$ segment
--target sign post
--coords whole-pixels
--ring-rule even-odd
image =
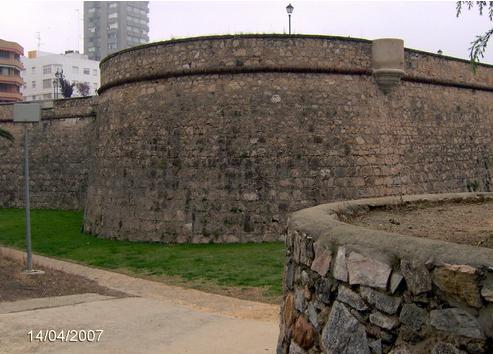
[[[26,249],[27,259],[26,257],[27,268],[26,273],[37,274],[42,271],[33,270],[32,265],[31,231],[30,212],[29,180],[29,140],[27,123],[36,123],[40,121],[41,113],[41,107],[39,103],[16,103],[14,106],[14,123],[24,123],[24,190],[25,212],[25,231]]]

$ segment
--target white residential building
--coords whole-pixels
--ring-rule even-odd
[[[79,54],[78,52],[68,51],[64,54],[57,54],[39,51],[29,51],[27,57],[22,57],[22,61],[24,68],[21,74],[24,81],[24,86],[20,89],[26,101],[31,101],[58,98],[63,98],[59,88],[58,93],[54,85],[55,74],[63,70],[64,78],[72,83],[82,82],[87,84],[90,88],[89,95],[95,95],[100,85],[100,80],[99,61],[92,60],[88,59],[87,55]],[[75,86],[72,97],[76,97],[80,96]]]

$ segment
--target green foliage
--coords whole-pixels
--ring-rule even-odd
[[[89,95],[90,89],[89,85],[87,83],[79,82],[75,84],[75,86],[80,95],[80,96],[85,97]]]
[[[139,276],[151,276],[168,280],[172,277],[178,284],[216,291],[222,287],[243,288],[260,288],[264,293],[264,298],[269,301],[276,301],[281,294],[282,271],[285,251],[283,243],[243,244],[195,244],[173,245],[101,239],[81,232],[82,212],[35,209],[31,211],[32,229],[32,246],[34,252],[48,256],[66,259],[93,266],[118,270]],[[24,213],[22,209],[0,209],[0,244],[24,249]]]
[[[1,128],[0,129],[0,138],[2,138],[6,139],[10,141],[14,141],[15,139],[13,135],[8,131]]]
[[[493,28],[492,28],[481,35],[477,35],[475,40],[471,42],[471,46],[469,49],[469,54],[471,62],[474,72],[476,71],[477,65],[484,56],[485,51],[488,43],[490,39],[493,34]],[[463,7],[467,7],[467,10],[471,10],[472,8],[476,6],[481,16],[486,12],[490,21],[493,21],[493,1],[458,1],[456,4],[456,16],[459,17],[462,11]]]
[[[61,91],[63,97],[65,98],[69,98],[72,96],[74,87],[76,85],[73,83],[69,83],[71,82],[64,78],[63,69],[60,73],[58,78]]]

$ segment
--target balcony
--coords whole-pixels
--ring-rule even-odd
[[[13,102],[23,101],[23,96],[21,93],[13,92],[4,92],[0,91],[0,102],[10,101]]]
[[[10,75],[0,75],[0,83],[9,84],[13,84],[18,86],[22,86],[24,82],[22,78],[20,76]]]
[[[15,67],[20,70],[23,70],[24,68],[24,67],[21,61],[14,58],[4,58],[0,57],[0,66],[4,65],[5,66],[11,66]]]
[[[15,53],[19,55],[23,55],[23,47],[18,44],[19,43],[2,40],[0,38],[0,50],[11,52]]]

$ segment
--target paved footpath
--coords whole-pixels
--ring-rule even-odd
[[[85,294],[7,302],[0,302],[0,354],[35,353],[111,353],[220,354],[224,353],[239,354],[274,353],[278,332],[278,306],[248,301],[177,287],[72,263],[35,255],[32,260],[35,264],[83,276],[96,281],[103,286],[126,293],[128,297],[118,298],[93,294]],[[73,329],[82,330],[104,330],[98,342],[48,342],[30,341],[28,332],[33,329],[33,336],[40,330],[53,329],[57,331]],[[23,252],[0,246],[0,257],[7,257],[19,260],[23,259]]]

